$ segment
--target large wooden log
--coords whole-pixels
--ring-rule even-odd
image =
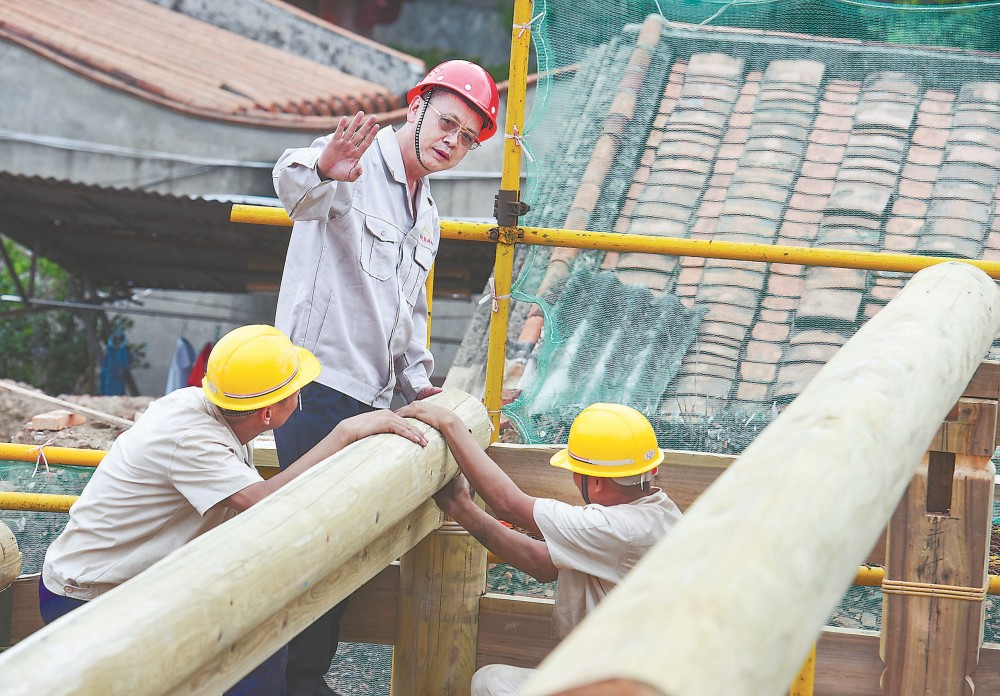
[[[1000,291],[987,275],[969,266],[950,262],[922,271],[830,360],[803,392],[688,511],[684,520],[648,555],[610,596],[552,653],[524,691],[524,696],[583,693],[576,689],[624,678],[671,696],[714,694],[778,694],[788,688],[831,612],[887,522],[942,421],[962,393],[1000,327]],[[741,568],[738,584],[727,571],[736,564]],[[591,693],[622,693],[598,689]]]
[[[17,541],[13,533],[8,526],[0,521],[0,591],[4,590],[13,583],[19,575],[22,561],[22,555],[18,547]]]
[[[428,498],[455,474],[456,467],[441,436],[432,436],[426,449],[393,435],[377,435],[354,444],[236,518],[197,539],[127,583],[98,598],[0,654],[0,694],[161,694],[180,689],[192,679],[197,682],[187,693],[218,693],[246,673],[246,663],[238,656],[220,664],[225,678],[195,676],[202,666],[234,647],[237,651],[254,650],[265,655],[283,645],[294,633],[287,621],[276,620],[265,638],[253,633],[344,566],[343,582],[349,592],[365,580],[352,577],[345,564],[428,502]],[[489,423],[480,401],[453,390],[432,398],[461,416],[484,448],[489,438]],[[340,592],[330,592],[323,601],[310,595],[307,614],[318,615],[334,604]],[[385,549],[382,567],[396,559]]]

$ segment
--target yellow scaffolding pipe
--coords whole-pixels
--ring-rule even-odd
[[[0,460],[36,462],[40,459],[39,455],[44,453],[44,461],[49,464],[58,465],[97,466],[108,452],[101,450],[92,450],[50,446],[33,445],[10,443],[0,443]]]
[[[825,249],[806,247],[685,239],[681,238],[533,227],[517,227],[514,243],[626,252],[635,252],[772,263],[912,273],[940,263],[958,261],[976,266],[995,279],[1000,279],[1000,262],[946,257]],[[485,242],[504,242],[494,225],[442,220],[442,237]],[[233,222],[252,222],[264,216],[274,221],[266,224],[291,224],[283,210],[256,206],[234,206],[230,217]],[[276,222],[283,216],[285,223]]]
[[[496,253],[492,289],[493,295],[485,382],[484,401],[493,427],[491,443],[499,439],[500,416],[509,316],[510,293],[513,280],[513,264],[517,232],[515,215],[515,226],[500,226],[496,232]],[[504,143],[504,152],[501,191],[512,192],[512,200],[519,200],[521,157],[521,136],[524,132],[524,118],[530,41],[532,0],[515,0],[514,7]],[[498,197],[498,220],[507,217],[499,208],[503,201]]]
[[[794,682],[789,692],[789,696],[813,696],[814,690],[814,686],[816,659],[816,645],[814,644],[808,656]]]
[[[79,496],[71,495],[0,492],[0,510],[7,510],[66,513]]]

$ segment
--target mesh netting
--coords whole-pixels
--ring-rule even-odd
[[[36,467],[34,463],[0,461],[0,490],[8,492],[67,495],[79,495],[93,473],[92,467],[62,466]],[[7,525],[14,534],[22,555],[21,576],[40,572],[48,546],[63,530],[68,520],[67,513],[33,512],[0,509],[0,521]]]
[[[1000,56],[984,52],[1000,48],[1000,14],[999,4],[930,6],[826,2],[558,2],[536,2],[533,35],[541,75],[526,128],[526,225],[843,250],[902,252],[951,257],[1000,259]],[[597,400],[630,404],[648,415],[663,447],[738,453],[796,396],[832,355],[900,290],[910,276],[899,273],[539,247],[519,248],[504,385],[508,428],[502,439],[532,443],[561,442],[580,408]],[[456,373],[473,374],[460,351]],[[475,392],[475,385],[449,379],[451,384]]]

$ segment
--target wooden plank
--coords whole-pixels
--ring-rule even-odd
[[[582,504],[579,491],[565,470],[552,467],[549,463],[551,456],[565,446],[559,445],[517,445],[498,443],[490,446],[487,452],[525,493],[536,497],[551,498],[572,504]],[[663,487],[683,511],[718,477],[735,458],[731,456],[680,450],[666,450],[664,462],[660,467],[655,480],[657,486]]]
[[[879,683],[882,671],[882,663],[879,657],[879,632],[825,627],[817,644],[817,652],[814,691],[815,696],[884,696]]]
[[[874,631],[859,631],[826,627],[818,644],[815,696],[884,696],[880,683],[883,667],[879,654],[879,633]],[[971,677],[977,694],[1000,694],[1000,645],[984,644],[981,649],[978,668]]]
[[[953,408],[937,432],[928,449],[935,451],[991,457],[996,449],[997,431],[997,400],[962,397]]]
[[[480,631],[477,668],[493,663],[508,664],[524,667],[535,667],[559,643],[551,624],[552,600],[517,597],[488,593],[480,601]],[[825,627],[818,642],[814,691],[815,696],[884,696],[880,684],[883,667],[879,654],[879,632]],[[981,648],[979,668],[973,675],[977,693],[1000,694],[1000,645],[986,644]]]
[[[559,642],[551,621],[553,601],[548,599],[511,596],[487,592],[479,602],[479,638],[476,665],[477,669],[488,664],[498,663],[526,667],[535,667]]]
[[[40,615],[38,593],[39,573],[20,576],[9,589],[12,593],[12,605],[10,635],[10,640],[12,645],[25,638],[41,628],[44,624]]]
[[[984,360],[980,364],[963,393],[963,397],[1000,400],[1000,361]]]
[[[398,616],[399,580],[399,565],[398,560],[385,568],[352,594],[346,611],[341,621],[340,635],[343,642],[359,642],[392,645],[395,639]]]

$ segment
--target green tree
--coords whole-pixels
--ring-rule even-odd
[[[87,340],[83,325],[72,311],[64,309],[51,309],[37,312],[15,313],[21,303],[0,303],[8,313],[0,323],[0,376],[30,384],[51,394],[84,392],[92,378]],[[35,282],[35,297],[50,300],[68,300],[72,298],[72,280],[69,274],[57,265],[44,259],[38,259]],[[27,286],[30,270],[30,254],[14,242],[5,238],[2,243],[11,259],[23,286]],[[0,293],[15,296],[18,292],[16,285],[6,272],[0,275]]]

